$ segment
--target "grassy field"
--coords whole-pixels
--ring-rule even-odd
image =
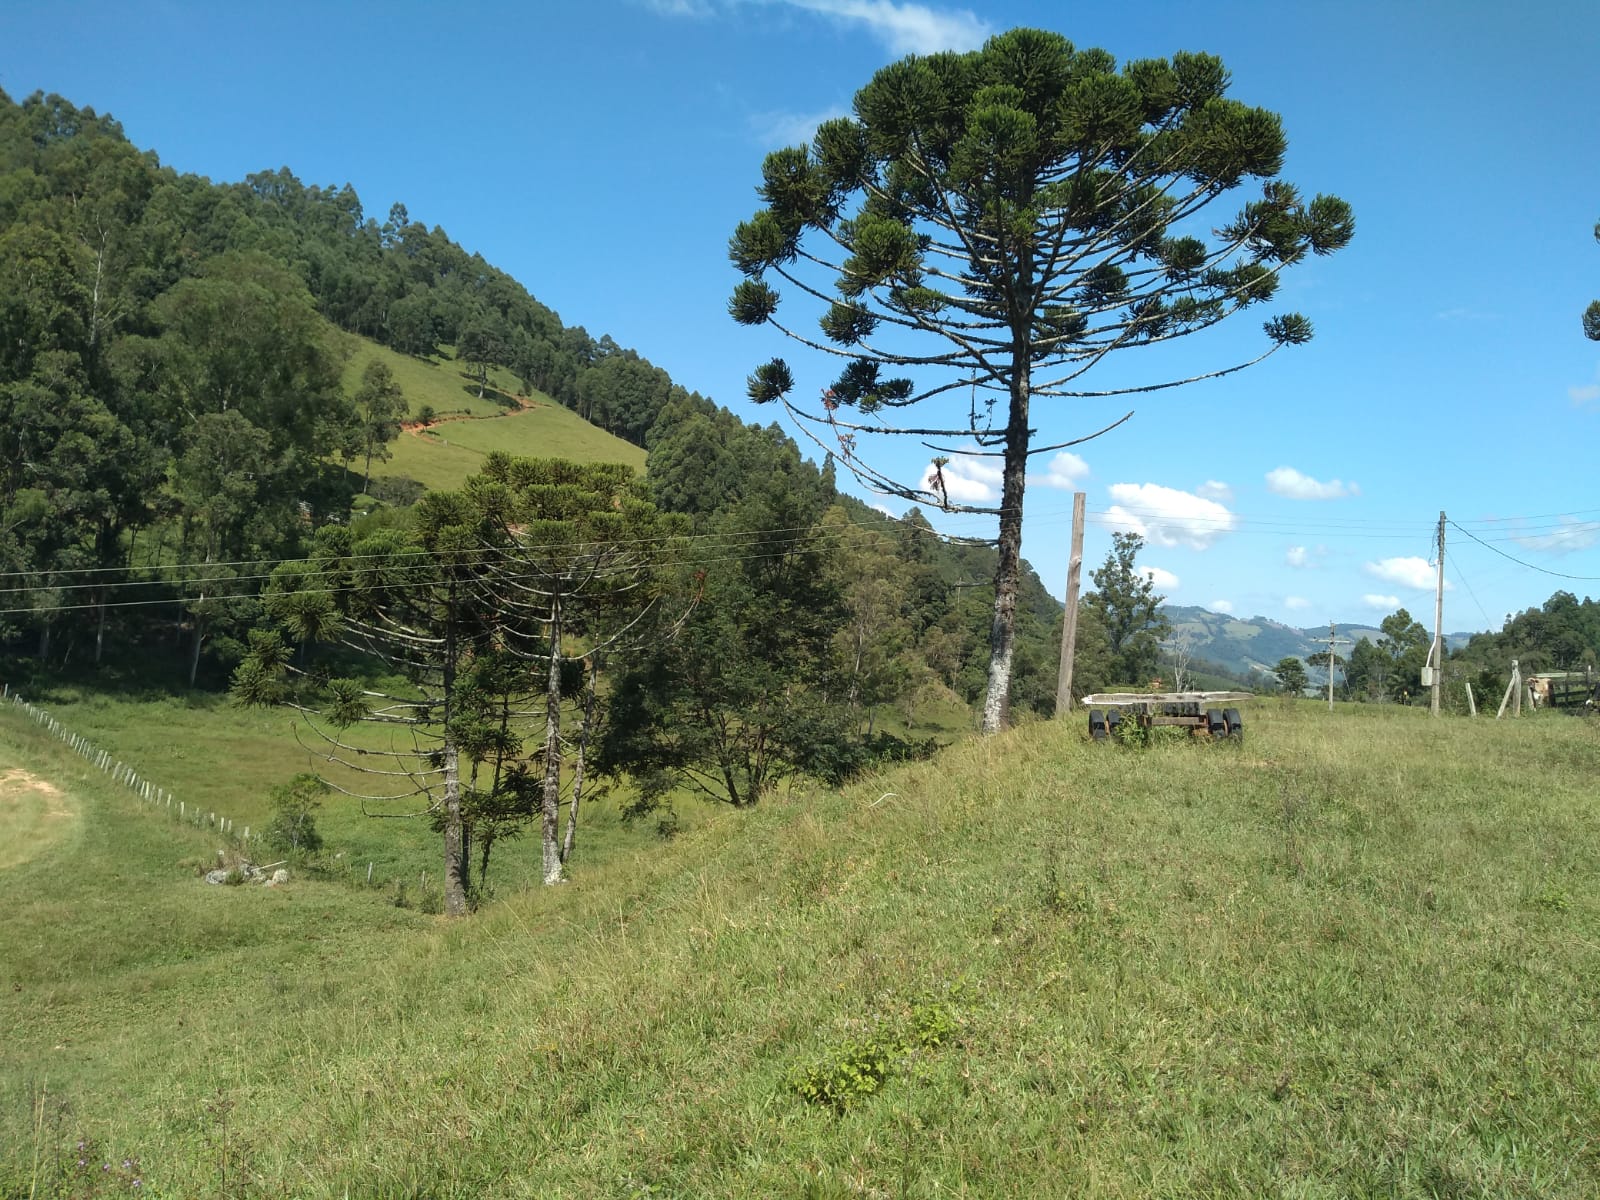
[[[407,430],[389,447],[392,459],[373,467],[375,477],[407,476],[429,488],[452,489],[479,470],[488,452],[499,449],[518,456],[562,458],[577,462],[624,462],[643,473],[646,451],[595,427],[540,392],[520,396],[516,378],[503,368],[492,368],[484,398],[477,398],[477,385],[453,359],[447,347],[437,360],[403,355],[367,340],[347,336],[345,388],[353,393],[368,362],[375,359],[387,363],[403,391],[413,419],[425,405],[443,419],[425,430]]]
[[[1600,1194],[1600,911],[1594,798],[1600,728],[1575,718],[1433,722],[1417,710],[1253,704],[1243,745],[1090,746],[1078,726],[1033,725],[837,792],[778,794],[749,813],[715,813],[673,841],[617,848],[560,889],[517,894],[456,925],[393,907],[378,890],[298,879],[285,889],[207,888],[192,870],[213,849],[203,835],[158,822],[36,730],[0,713],[0,771],[20,766],[58,785],[82,815],[74,833],[0,876],[0,1197],[136,1194],[163,1196],[995,1196],[1584,1197]]]

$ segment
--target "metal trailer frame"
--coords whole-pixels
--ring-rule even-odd
[[[1165,726],[1185,728],[1192,737],[1243,740],[1244,721],[1237,707],[1218,707],[1257,698],[1255,693],[1235,691],[1142,693],[1131,692],[1094,694],[1084,697],[1080,703],[1089,708],[1089,732],[1093,740],[1102,741],[1118,733],[1122,721],[1130,720],[1142,730]]]

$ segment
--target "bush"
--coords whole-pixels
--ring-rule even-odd
[[[315,826],[315,810],[320,807],[320,797],[328,791],[327,785],[314,774],[298,774],[287,784],[275,788],[271,795],[272,817],[263,834],[268,847],[296,858],[313,853],[322,847],[323,841]]]

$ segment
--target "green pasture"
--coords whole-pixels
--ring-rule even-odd
[[[1600,1193],[1600,899],[1595,784],[1600,726],[1554,713],[1513,721],[1430,720],[1422,710],[1264,701],[1247,706],[1243,744],[1090,745],[1081,721],[1032,725],[839,790],[784,790],[748,812],[711,812],[673,840],[614,845],[561,889],[520,891],[455,924],[394,907],[381,889],[308,879],[280,889],[206,887],[187,865],[212,851],[205,835],[160,822],[33,728],[0,713],[0,766],[15,762],[70,791],[82,814],[79,834],[0,874],[0,1135],[0,1197],[129,1194],[125,1158],[150,1196],[563,1196],[1586,1197]],[[108,1182],[97,1192],[75,1171],[80,1140]],[[132,718],[105,711],[103,736],[133,736]],[[188,736],[174,711],[165,740]]]
[[[431,489],[454,489],[482,467],[485,456],[498,449],[517,456],[561,458],[576,462],[623,462],[643,473],[646,451],[595,427],[541,392],[521,396],[516,378],[504,368],[491,368],[484,399],[477,398],[477,386],[445,346],[436,360],[400,354],[368,340],[345,335],[345,388],[354,393],[366,364],[375,359],[388,364],[404,394],[413,419],[427,405],[440,419],[425,429],[408,429],[389,445],[391,459],[373,464],[374,477],[411,477]]]

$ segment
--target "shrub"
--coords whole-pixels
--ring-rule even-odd
[[[303,773],[295,776],[288,784],[273,789],[271,799],[273,815],[264,832],[266,844],[275,850],[297,857],[313,853],[320,849],[323,843],[315,824],[315,810],[320,807],[320,797],[328,791],[327,785],[314,775]]]

